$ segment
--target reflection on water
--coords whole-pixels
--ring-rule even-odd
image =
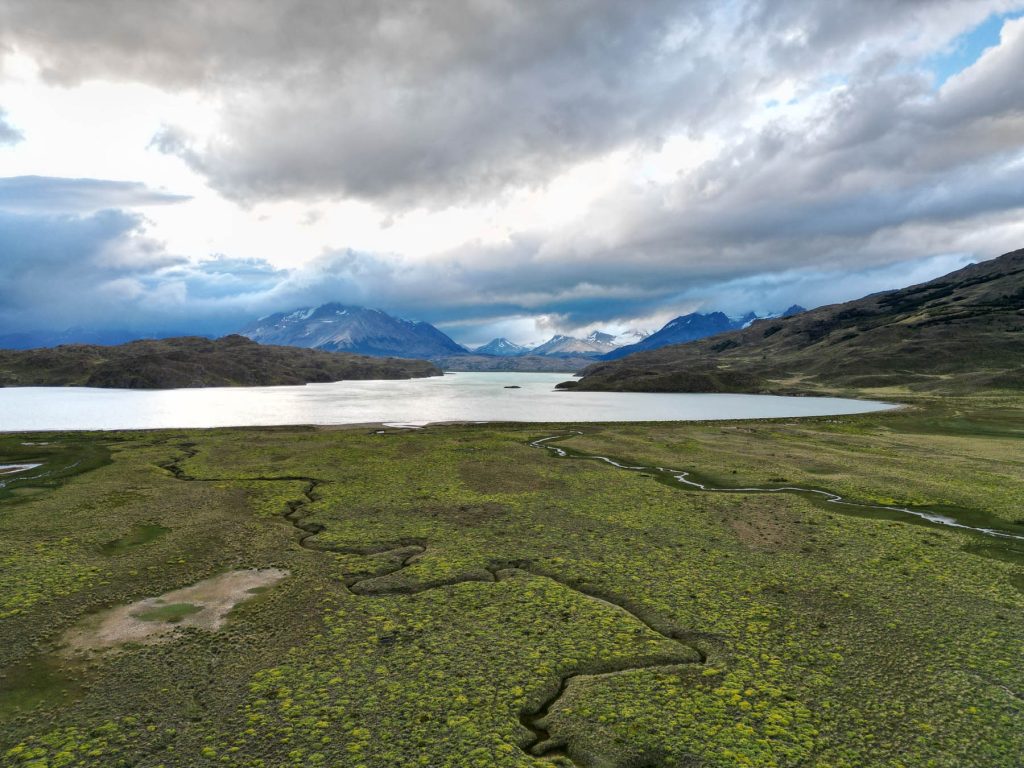
[[[126,429],[290,425],[300,424],[417,423],[455,421],[578,422],[702,420],[833,415],[868,412],[893,407],[886,404],[835,398],[784,397],[757,395],[575,392],[554,390],[554,385],[566,378],[565,374],[535,373],[461,373],[432,378],[396,381],[353,381],[300,386],[212,388],[147,391],[76,388],[0,388],[0,431]]]
[[[5,475],[18,473],[39,467],[42,464],[36,463],[24,463],[20,464],[0,464],[0,475]]]

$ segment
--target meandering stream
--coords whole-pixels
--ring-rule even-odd
[[[568,439],[584,433],[575,431],[541,438],[530,442],[531,447],[548,449],[560,458],[571,458],[603,462],[622,470],[647,473],[670,484],[706,492],[740,494],[760,493],[773,494],[783,493],[807,496],[823,502],[841,506],[852,512],[887,512],[902,516],[911,516],[927,523],[955,528],[998,539],[1024,542],[1024,533],[1018,533],[988,525],[972,525],[949,515],[927,508],[874,504],[849,500],[833,492],[820,489],[796,486],[754,487],[717,487],[691,479],[693,472],[650,465],[631,465],[607,456],[588,453],[552,444],[556,441]],[[988,517],[995,522],[997,518],[973,510],[972,515]]]

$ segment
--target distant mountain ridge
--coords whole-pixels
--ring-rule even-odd
[[[510,357],[516,356],[551,357],[576,360],[583,359],[610,360],[619,359],[635,352],[658,348],[668,345],[701,338],[744,327],[759,318],[753,311],[737,319],[733,319],[721,312],[693,313],[675,318],[658,331],[654,333],[638,329],[631,329],[617,336],[609,333],[596,330],[582,338],[557,333],[547,341],[533,347],[519,345],[500,337],[475,350],[477,354],[488,354]],[[793,305],[783,313],[766,317],[787,316],[804,311],[803,307]]]
[[[266,316],[240,330],[240,334],[260,343],[294,346],[332,351],[342,351],[367,355],[425,359],[469,353],[466,349],[429,323],[398,319],[380,310],[346,305],[331,302],[317,307],[308,307]]]
[[[972,392],[981,389],[1024,389],[1024,248],[924,283],[779,318],[756,321],[746,328],[709,338],[638,353],[622,359],[586,367],[581,380],[566,385],[585,390],[662,391],[807,392],[848,388],[903,387],[914,390],[941,392]]]
[[[634,328],[617,335],[596,330],[581,338],[558,333],[539,345],[520,345],[504,337],[498,337],[483,345],[470,349],[462,346],[427,322],[416,323],[392,317],[381,310],[331,303],[265,316],[241,330],[241,334],[260,342],[380,355],[424,358],[438,362],[449,370],[577,370],[587,365],[589,361],[618,359],[631,353],[716,334],[747,325],[758,317],[753,311],[735,320],[721,312],[693,313],[675,318],[656,333]],[[805,310],[794,304],[782,316]],[[559,359],[558,363],[545,362],[547,358]]]
[[[633,344],[622,346],[612,350],[602,356],[602,360],[616,360],[637,352],[656,349],[674,344],[683,343],[746,327],[759,317],[752,311],[737,319],[733,319],[721,312],[705,313],[692,313],[675,318],[658,331]],[[803,307],[793,305],[779,316],[789,316],[805,311]]]

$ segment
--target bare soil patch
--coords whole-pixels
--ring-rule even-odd
[[[170,640],[179,628],[192,627],[214,632],[225,624],[227,616],[236,605],[259,594],[256,590],[274,585],[288,575],[288,571],[276,568],[232,571],[201,581],[191,586],[107,610],[89,617],[68,632],[64,639],[68,653],[103,650],[128,643],[156,643]]]

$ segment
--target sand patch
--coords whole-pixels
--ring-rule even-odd
[[[286,577],[289,571],[273,568],[233,571],[201,581],[191,586],[114,608],[89,617],[65,634],[64,643],[68,652],[109,649],[127,643],[156,643],[170,640],[179,628],[192,627],[213,632],[222,627],[230,611],[238,604],[253,597]]]

